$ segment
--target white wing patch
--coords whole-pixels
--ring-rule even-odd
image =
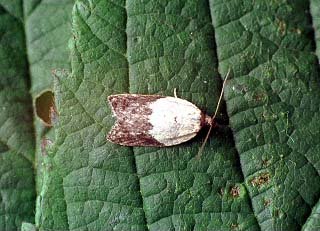
[[[152,113],[149,117],[149,120],[153,127],[149,132],[150,135],[158,141],[166,146],[176,145],[189,140],[195,136],[201,128],[201,111],[196,106],[189,102],[185,100],[177,98],[171,97],[165,97],[150,103],[149,108],[152,109]]]

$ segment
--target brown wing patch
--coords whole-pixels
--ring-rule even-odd
[[[138,108],[143,109],[147,109],[149,108],[145,108],[149,103],[153,102],[158,99],[163,98],[165,98],[163,96],[155,95],[149,95],[129,94],[119,94],[117,95],[110,95],[108,98],[109,104],[111,105],[113,112],[116,116],[121,116],[127,112],[132,113],[137,113]],[[142,110],[139,111],[143,112]],[[151,113],[150,111],[149,114]]]
[[[150,135],[148,131],[152,129],[152,126],[149,121],[149,116],[152,112],[148,105],[158,99],[163,98],[163,96],[153,95],[122,94],[119,95],[112,95],[108,97],[109,104],[111,105],[114,114],[117,120],[114,126],[107,136],[107,139],[112,142],[122,145],[129,146],[165,146],[159,142]]]

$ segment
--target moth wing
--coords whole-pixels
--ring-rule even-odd
[[[113,114],[118,118],[120,119],[124,117],[130,117],[130,113],[135,113],[133,114],[141,113],[145,113],[146,106],[147,107],[148,106],[148,102],[152,102],[160,98],[163,98],[163,96],[155,95],[149,95],[129,94],[119,94],[115,95],[111,95],[108,97],[108,101],[112,109]],[[137,111],[140,108],[145,110],[143,112],[143,110]]]
[[[115,124],[112,129],[107,136],[108,140],[115,143],[126,146],[165,146],[159,142],[151,136],[148,132],[151,128],[151,125],[148,120],[149,115],[153,112],[151,110],[149,107],[150,102],[153,102],[158,99],[164,96],[151,95],[123,94],[117,95],[112,95],[108,97],[108,101],[117,120]]]
[[[202,125],[203,113],[194,104],[182,99],[171,97],[166,97],[155,95],[146,95],[123,94],[119,95],[113,95],[108,97],[109,102],[115,115],[117,120],[111,131],[106,138],[112,142],[127,146],[170,146],[179,144],[187,141],[196,136]]]
[[[123,130],[123,128],[117,124],[112,128],[112,129],[107,136],[107,139],[112,142],[115,143],[126,146],[146,146],[161,147],[165,145],[161,143],[152,137],[144,133],[139,133],[135,131],[131,133]]]
[[[166,146],[170,146],[179,144],[187,141],[195,137],[203,125],[204,115],[198,107],[188,101],[178,98],[170,97],[167,97],[156,100],[155,102],[151,103],[149,107],[152,109],[153,113],[150,115],[149,120],[152,125],[152,128],[149,133],[157,140],[162,143]]]

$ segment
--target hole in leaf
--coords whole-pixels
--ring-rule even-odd
[[[55,107],[55,104],[54,95],[52,91],[46,91],[44,92],[36,98],[35,104],[36,112],[37,115],[46,126],[52,126],[56,119],[57,115]]]

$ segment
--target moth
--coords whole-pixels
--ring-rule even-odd
[[[212,128],[215,124],[215,117],[217,113],[219,104],[222,98],[222,91],[217,106],[214,116],[209,116],[204,113],[196,106],[190,102],[180,98],[167,96],[155,95],[129,94],[118,94],[109,96],[108,101],[111,107],[113,114],[117,121],[107,136],[108,140],[114,143],[126,146],[144,146],[163,147],[177,145],[194,138],[203,126],[209,126],[209,130],[203,144],[202,149],[209,136]],[[230,70],[229,71],[223,83],[223,89]]]
[[[129,146],[155,146],[159,147],[176,145],[187,141],[194,137],[200,130],[204,126],[212,124],[211,117],[203,113],[200,109],[190,102],[186,100],[167,96],[153,95],[127,94],[109,95],[108,100],[111,106],[113,113],[117,120],[107,137],[109,141],[122,145]]]

